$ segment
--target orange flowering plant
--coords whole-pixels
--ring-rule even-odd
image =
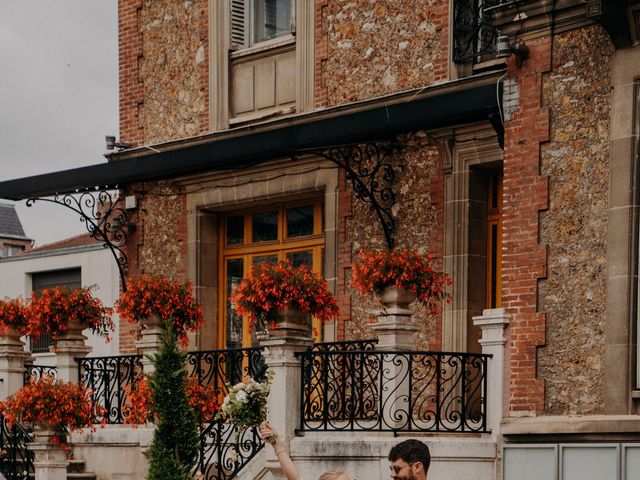
[[[36,337],[46,333],[51,333],[54,338],[68,331],[70,321],[78,322],[86,328],[90,328],[92,332],[109,340],[109,332],[113,330],[114,326],[111,316],[112,310],[104,306],[101,300],[92,296],[90,288],[69,289],[56,287],[52,289],[45,289],[40,292],[33,292],[29,312],[29,334]]]
[[[446,298],[445,287],[451,284],[450,278],[442,272],[434,270],[431,255],[423,255],[415,251],[406,249],[399,249],[390,251],[360,251],[356,260],[352,265],[353,276],[351,284],[361,295],[376,294],[381,294],[386,287],[393,286],[405,289],[415,293],[418,301],[422,304],[434,308],[439,300]]]
[[[193,296],[193,288],[190,282],[181,283],[159,276],[142,275],[142,277],[132,280],[127,286],[127,291],[122,294],[115,304],[115,308],[122,318],[133,323],[139,322],[148,317],[155,315],[159,317],[163,322],[170,321],[183,346],[188,343],[187,333],[196,331],[203,325],[202,309]]]
[[[55,433],[51,440],[53,444],[64,445],[66,440],[66,435],[71,431],[76,431],[88,427],[95,431],[94,422],[94,412],[103,416],[105,412],[104,407],[92,404],[91,391],[84,386],[60,381],[54,381],[50,376],[45,376],[37,380],[33,380],[8,398],[0,404],[0,411],[4,416],[10,426],[18,421],[29,424],[41,425],[45,428],[51,428]]]
[[[129,387],[127,394],[127,399],[125,409],[125,423],[131,425],[135,428],[138,424],[142,424],[155,420],[155,411],[153,399],[153,392],[148,380],[145,376],[141,376],[136,379],[133,388]],[[188,404],[196,411],[202,424],[213,420],[220,407],[219,394],[216,393],[212,385],[202,386],[196,377],[190,377],[187,381],[185,391],[187,395]]]
[[[7,335],[10,329],[17,331],[21,334],[25,334],[27,331],[28,323],[27,306],[24,300],[20,298],[12,299],[0,300],[0,335]]]
[[[251,324],[258,319],[265,321],[273,321],[277,311],[290,307],[294,308],[317,317],[322,320],[327,320],[338,315],[338,307],[336,301],[329,291],[326,280],[322,276],[305,266],[295,267],[289,262],[265,263],[252,266],[248,274],[233,291],[230,300],[234,303],[239,314],[250,316]]]

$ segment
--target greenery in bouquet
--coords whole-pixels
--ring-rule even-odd
[[[328,288],[326,280],[319,274],[304,266],[298,267],[293,266],[291,262],[279,262],[277,263],[264,263],[252,266],[248,274],[233,291],[230,300],[234,303],[239,315],[249,315],[251,327],[257,319],[267,322],[274,321],[276,312],[290,307],[294,308],[323,320],[328,320],[338,315],[338,306]]]
[[[114,326],[111,316],[112,310],[104,306],[101,300],[92,296],[90,288],[69,289],[63,286],[50,289],[45,289],[39,292],[33,292],[30,306],[28,310],[29,321],[28,330],[30,335],[37,337],[43,334],[50,333],[54,338],[66,332],[71,321],[78,322],[86,328],[90,328],[92,332],[109,340],[109,333],[113,330]]]
[[[144,319],[155,315],[163,322],[171,321],[174,330],[184,347],[188,342],[187,332],[195,332],[203,325],[202,309],[193,296],[193,288],[190,282],[180,283],[161,276],[144,275],[139,278],[131,280],[127,286],[127,291],[122,294],[115,304],[115,309],[123,319],[133,323],[140,322]]]
[[[268,411],[267,404],[267,399],[273,379],[273,372],[268,372],[264,381],[258,382],[249,376],[246,381],[238,383],[232,386],[228,384],[228,392],[223,401],[218,414],[218,418],[237,427],[240,433],[250,427],[256,427],[266,420]]]
[[[66,435],[72,431],[80,430],[87,427],[95,431],[94,420],[96,416],[105,418],[105,408],[92,402],[92,392],[82,385],[60,381],[54,381],[49,375],[37,380],[33,380],[8,398],[0,404],[0,411],[4,416],[10,426],[19,421],[25,424],[37,425],[54,430],[55,434],[51,439],[52,443],[60,445],[66,448]]]
[[[380,294],[388,287],[392,286],[403,288],[416,294],[417,299],[420,303],[433,309],[441,299],[449,299],[445,289],[452,281],[445,273],[434,270],[432,256],[421,254],[413,250],[403,249],[388,251],[360,251],[356,260],[352,265],[352,278],[351,285],[362,295]]]
[[[0,335],[7,335],[10,330],[18,331],[21,335],[27,333],[28,329],[27,303],[21,298],[16,298],[14,299],[10,299],[0,300]]]

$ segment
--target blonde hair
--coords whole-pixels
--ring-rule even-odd
[[[331,469],[321,474],[318,480],[337,480],[340,475],[344,475],[348,477],[344,471],[340,469]]]

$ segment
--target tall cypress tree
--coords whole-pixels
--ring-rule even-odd
[[[187,377],[185,366],[185,354],[178,348],[176,336],[169,320],[164,326],[163,344],[158,354],[151,359],[156,369],[149,380],[153,393],[153,397],[156,413],[156,426],[150,450],[150,463],[147,480],[191,480],[190,472],[197,462],[199,446],[199,432],[197,416],[194,410],[188,403],[185,388]]]

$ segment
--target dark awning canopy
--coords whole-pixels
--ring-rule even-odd
[[[111,162],[66,170],[8,181],[0,182],[0,198],[15,200],[48,196],[96,187],[118,187],[137,182],[167,179],[210,171],[246,168],[266,161],[294,155],[306,150],[341,144],[369,141],[399,133],[424,129],[436,129],[485,120],[496,114],[498,107],[494,74],[482,77],[452,82],[420,91],[309,113],[270,123],[239,128],[209,135],[150,147],[142,147],[113,155]]]

